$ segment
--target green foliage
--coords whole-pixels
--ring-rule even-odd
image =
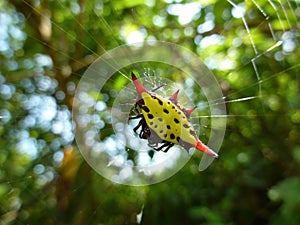
[[[191,4],[186,1],[110,1],[106,0],[84,1],[69,0],[63,1],[34,1],[2,0],[0,7],[0,225],[31,224],[136,224],[138,213],[142,216],[141,224],[205,224],[209,225],[226,224],[300,224],[300,204],[299,192],[300,186],[300,129],[299,60],[300,56],[299,39],[299,4],[295,1],[233,1],[244,10],[243,19],[234,13],[232,1],[215,0],[192,2],[200,4],[198,10],[189,21],[187,15],[181,16],[176,7]],[[88,66],[105,52],[127,42],[133,32],[137,32],[143,40],[159,40],[176,43],[191,50],[201,58],[218,79],[227,102],[228,126],[219,159],[203,172],[197,171],[201,153],[197,152],[182,170],[168,180],[151,186],[135,187],[116,185],[103,178],[92,169],[79,154],[74,138],[71,115],[76,87]],[[130,81],[116,73],[101,94],[90,91],[90,98],[111,106],[115,94]],[[168,67],[150,62],[132,66],[140,76],[150,68],[150,74],[166,73]],[[198,103],[203,97],[202,91],[191,85],[191,94]],[[108,121],[104,121],[104,136],[110,136],[113,132]],[[172,79],[177,83],[186,82],[175,72],[169,69]],[[207,140],[206,134],[200,134],[200,139]],[[209,128],[209,119],[205,124]],[[247,23],[247,30],[242,19]],[[125,68],[126,72],[133,68]]]
[[[289,177],[291,178],[287,178],[280,182],[275,186],[270,189],[268,193],[270,198],[274,201],[281,201],[283,202],[281,207],[280,207],[278,215],[274,215],[273,222],[274,220],[274,224],[280,224],[285,223],[285,219],[289,217],[289,223],[292,224],[297,224],[300,219],[298,212],[300,204],[300,199],[298,193],[298,191],[300,187],[300,181],[299,177]]]

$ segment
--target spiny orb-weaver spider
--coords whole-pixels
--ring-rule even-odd
[[[213,157],[217,158],[218,154],[202,143],[199,139],[192,125],[188,119],[195,108],[187,109],[182,106],[178,103],[178,94],[179,90],[173,94],[170,98],[167,99],[151,91],[148,91],[138,80],[134,73],[132,71],[132,80],[139,95],[134,108],[138,115],[128,117],[129,120],[136,119],[140,119],[138,125],[133,129],[136,134],[140,126],[139,138],[148,140],[148,146],[157,151],[167,152],[174,144],[178,144],[188,151],[193,147]]]

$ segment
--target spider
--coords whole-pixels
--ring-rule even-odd
[[[192,125],[189,121],[190,114],[194,111],[195,107],[190,109],[186,109],[178,103],[178,91],[173,94],[172,96],[167,99],[157,94],[152,91],[148,91],[138,80],[134,73],[132,73],[132,80],[136,88],[138,95],[138,100],[135,101],[134,111],[138,114],[134,116],[129,116],[128,120],[139,119],[140,120],[137,126],[132,129],[136,134],[140,127],[139,138],[148,140],[148,146],[157,151],[167,152],[172,147],[176,144],[180,145],[188,151],[192,146],[216,158],[218,157],[218,154],[202,143],[199,139]],[[161,87],[154,89],[154,91]]]

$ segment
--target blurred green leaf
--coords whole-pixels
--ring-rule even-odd
[[[142,4],[145,4],[145,0],[125,0],[121,1],[113,1],[113,8],[117,10],[122,10],[128,8],[135,7]]]

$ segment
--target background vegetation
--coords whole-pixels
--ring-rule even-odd
[[[162,1],[147,0],[115,1],[97,0],[93,1],[75,0],[54,1],[1,0],[0,5],[0,188],[0,224],[186,224],[300,224],[300,129],[299,60],[300,56],[299,39],[299,22],[300,12],[299,1],[230,1],[216,0],[187,2],[170,0]],[[132,187],[113,184],[99,175],[87,165],[80,155],[75,142],[71,119],[72,102],[76,86],[87,67],[104,52],[125,43],[130,43],[133,32],[142,40],[163,40],[179,44],[195,52],[215,74],[228,101],[241,100],[227,104],[228,116],[228,127],[221,151],[221,157],[202,173],[197,170],[201,155],[195,155],[177,175],[161,183],[143,187]],[[246,101],[240,101],[247,97],[252,97]],[[182,13],[187,6],[188,13]]]

